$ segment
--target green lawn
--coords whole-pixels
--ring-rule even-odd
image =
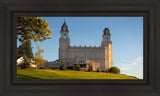
[[[80,71],[66,70],[67,71],[59,70],[43,69],[39,69],[39,78],[38,75],[38,69],[17,69],[17,79],[137,79],[126,75],[116,74],[107,73],[101,72],[84,72]]]

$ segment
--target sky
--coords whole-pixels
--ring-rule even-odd
[[[121,69],[121,74],[126,74],[132,76],[139,77],[137,78],[143,79],[143,17],[42,17],[42,19],[45,19],[49,24],[49,28],[52,32],[51,39],[49,39],[43,42],[38,42],[36,43],[32,41],[33,52],[35,53],[37,51],[36,46],[37,43],[44,51],[43,56],[45,60],[52,61],[58,59],[58,55],[59,41],[61,27],[65,19],[67,25],[70,32],[69,36],[70,38],[70,45],[72,46],[76,45],[77,46],[81,45],[82,46],[86,45],[87,46],[100,46],[101,44],[103,32],[104,28],[109,28],[111,35],[112,45],[113,65]]]

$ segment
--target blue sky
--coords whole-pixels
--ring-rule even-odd
[[[44,49],[43,57],[49,61],[53,61],[57,59],[58,59],[58,55],[59,41],[61,27],[65,19],[66,22],[68,26],[70,32],[69,36],[70,38],[71,46],[75,46],[73,45],[80,46],[78,45],[85,46],[83,45],[90,46],[100,46],[102,40],[102,36],[104,28],[106,28],[106,27],[110,29],[112,43],[113,61],[113,65],[116,66],[121,69],[121,74],[126,74],[128,75],[135,76],[142,79],[143,77],[143,17],[42,17],[42,19],[44,19],[48,22],[50,26],[49,29],[51,29],[52,33],[51,39],[49,39],[43,42],[40,42],[36,43],[32,42],[33,49],[33,53],[37,51],[35,45],[39,43],[40,47]]]

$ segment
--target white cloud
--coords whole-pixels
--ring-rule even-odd
[[[128,65],[122,64],[121,65],[120,69],[123,70],[129,70]]]
[[[135,76],[141,79],[143,78],[143,66],[141,70],[141,68],[140,65],[141,67],[143,63],[143,56],[139,56],[141,57],[138,57],[132,60],[124,60],[119,63],[119,67],[121,71],[122,74],[127,74],[128,75]],[[126,62],[123,62],[124,61]]]
[[[143,56],[141,56],[136,58],[132,61],[126,60],[122,60],[124,61],[126,62],[122,62],[119,64],[123,67],[135,65],[144,63],[143,62]]]
[[[134,62],[130,64],[132,65],[136,65],[139,64],[143,62],[143,56],[139,57],[138,57],[133,61]]]

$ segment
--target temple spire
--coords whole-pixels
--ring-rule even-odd
[[[65,19],[64,18],[64,23],[66,23]]]
[[[68,27],[64,18],[64,22],[61,28],[61,31],[68,31]]]

